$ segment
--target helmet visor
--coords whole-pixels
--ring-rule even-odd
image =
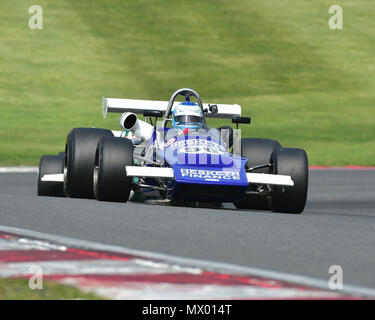
[[[179,115],[174,117],[175,122],[180,125],[195,124],[204,124],[203,117],[192,115]]]

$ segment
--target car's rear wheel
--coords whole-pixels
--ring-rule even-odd
[[[274,186],[272,189],[271,207],[273,212],[294,213],[301,213],[304,209],[306,202],[308,186],[308,159],[305,150],[294,148],[278,148],[273,153],[272,158],[274,173],[282,175],[290,175],[294,183],[294,187]]]
[[[68,134],[65,152],[65,166],[64,170],[65,176],[65,189],[68,196],[76,198],[94,198],[93,187],[93,179],[92,175],[94,169],[95,155],[99,139],[104,136],[109,137],[113,137],[111,130],[91,128],[75,128]]]
[[[112,137],[102,137],[99,141],[95,157],[93,180],[95,198],[101,201],[124,202],[128,201],[132,186],[132,178],[126,176],[125,166],[129,166],[133,165],[133,152],[134,148],[132,143],[129,139]]]
[[[242,138],[241,141],[241,155],[249,160],[247,164],[247,169],[260,165],[270,163],[272,154],[274,150],[281,147],[280,143],[276,140],[260,138]],[[243,198],[233,203],[238,208],[242,209],[265,210],[270,210],[270,203],[268,198],[259,195],[253,194],[246,194]],[[270,173],[270,167],[266,167],[264,168],[259,168],[251,172],[258,173]],[[251,189],[248,191],[257,191]]]
[[[48,155],[41,157],[39,164],[38,183],[38,190],[37,192],[38,196],[43,196],[60,197],[64,196],[64,187],[63,183],[59,182],[49,182],[41,180],[44,175],[49,174],[62,174],[64,169],[64,158],[60,156]]]

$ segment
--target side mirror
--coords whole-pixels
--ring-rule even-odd
[[[235,116],[233,117],[232,118],[232,123],[241,124],[239,123],[244,124],[250,124],[251,122],[251,118],[249,117],[243,117]]]
[[[143,112],[143,116],[148,117],[154,117],[159,118],[157,117],[162,117],[163,114],[162,111],[148,110],[146,110]]]
[[[212,114],[216,114],[218,113],[218,109],[217,105],[209,105],[209,109]]]
[[[243,117],[237,116],[233,116],[232,119],[232,123],[235,123],[236,125],[236,129],[238,129],[238,125],[241,123],[242,124],[250,124],[251,120],[251,118],[249,117]]]

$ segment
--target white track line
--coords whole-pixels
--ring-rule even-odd
[[[0,167],[0,173],[37,173],[38,171],[38,167]]]
[[[89,241],[75,239],[23,229],[4,226],[0,225],[0,231],[12,233],[20,235],[43,239],[62,244],[66,246],[79,247],[87,249],[109,251],[160,260],[173,264],[184,265],[209,270],[250,275],[302,285],[309,286],[329,291],[328,285],[328,281],[297,275],[275,271],[235,265],[226,263],[214,262],[188,258],[179,257],[170,255],[132,249],[113,245],[107,245]],[[344,284],[344,290],[332,291],[337,293],[348,294],[369,297],[375,297],[375,289],[349,285]]]

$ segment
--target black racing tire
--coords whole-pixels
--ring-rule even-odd
[[[249,160],[246,166],[247,169],[255,166],[270,163],[272,154],[274,150],[281,147],[280,143],[276,140],[261,138],[242,138],[241,141],[241,155]],[[269,199],[262,196],[246,194],[243,198],[239,200],[234,202],[235,207],[241,209],[266,210],[270,210],[271,208]],[[261,168],[253,171],[255,173],[270,173],[270,167],[265,168]]]
[[[132,188],[132,177],[127,177],[126,174],[125,166],[133,166],[133,154],[134,148],[131,140],[125,138],[111,137],[102,137],[99,141],[95,157],[95,163],[93,177],[93,181],[95,198],[100,201],[123,202],[127,202]]]
[[[274,150],[281,147],[280,143],[276,140],[263,138],[242,138],[241,141],[241,155],[249,159],[247,164],[247,168],[253,167],[257,165],[268,163],[271,161],[271,157]],[[269,168],[256,169],[258,170],[252,171],[255,173],[271,173]]]
[[[290,175],[294,183],[293,187],[274,186],[272,189],[271,210],[275,212],[300,214],[299,213],[303,212],[306,202],[308,187],[308,159],[305,150],[294,148],[279,148],[273,153],[272,158],[274,173],[282,175]]]
[[[68,134],[65,151],[65,166],[64,170],[65,178],[65,189],[68,196],[75,198],[94,198],[93,187],[93,176],[96,149],[100,138],[104,136],[113,137],[111,130],[92,128],[75,128]]]
[[[51,155],[46,155],[41,157],[39,164],[38,183],[38,188],[37,192],[38,196],[63,197],[64,195],[64,187],[63,183],[59,182],[45,182],[41,181],[42,177],[47,174],[62,174],[64,169],[64,158],[62,157]]]

